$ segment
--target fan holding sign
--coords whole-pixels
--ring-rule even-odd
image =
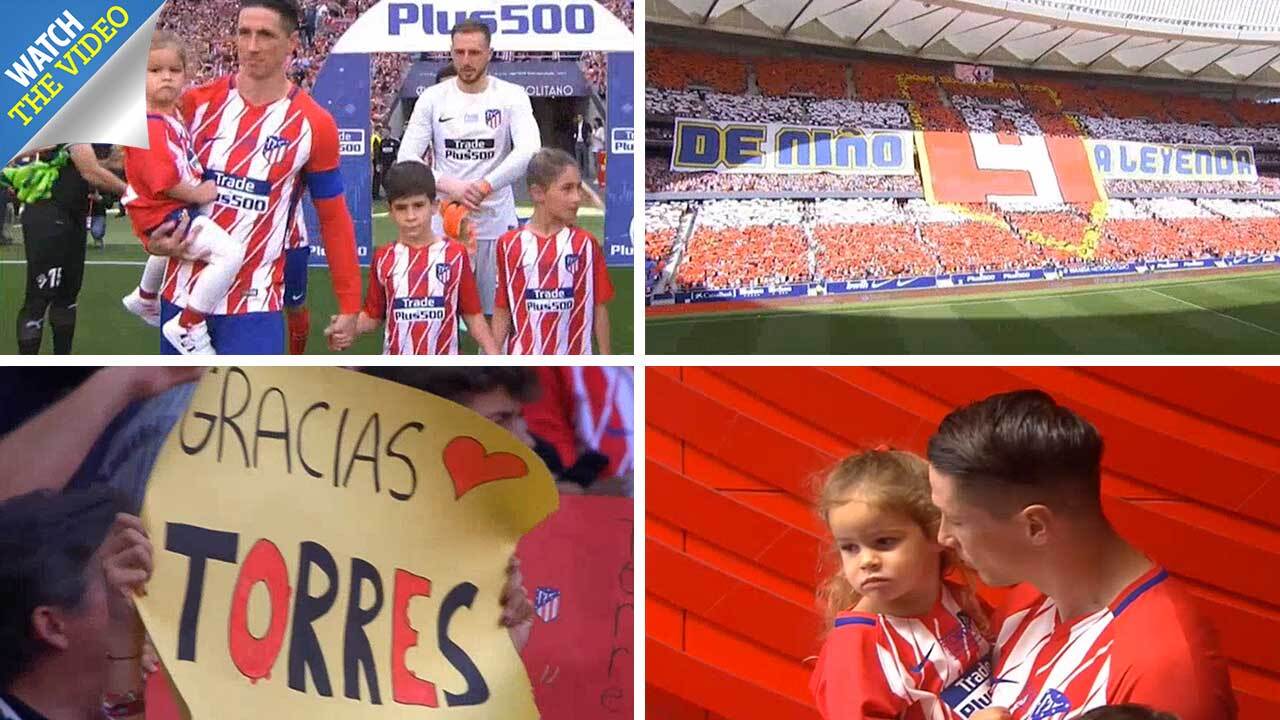
[[[486,378],[458,403],[336,368],[287,373],[270,369],[218,368],[181,393],[180,411],[149,472],[141,527],[149,534],[128,557],[153,574],[137,603],[177,694],[191,717],[225,717],[228,705],[260,717],[287,714],[401,717],[429,706],[450,717],[537,717],[528,680],[516,652],[528,641],[533,612],[512,554],[520,536],[557,506],[554,486],[516,419],[523,391],[498,369],[461,369],[466,379]],[[72,596],[26,599],[3,614],[8,633],[35,637],[16,658],[0,689],[41,718],[86,717],[85,709],[66,715],[67,676],[84,685],[83,697],[100,698],[105,688],[101,625]],[[120,544],[97,534],[81,543],[87,550],[76,573],[94,594],[103,586],[97,558]],[[42,634],[30,632],[40,618],[67,616],[88,622],[74,630],[79,643],[61,643],[58,627]],[[23,533],[19,522],[9,522],[13,558],[38,558],[41,533]],[[64,493],[69,497],[130,485],[106,478]],[[76,519],[53,505],[42,521],[55,530]],[[108,641],[108,650],[137,670],[137,645],[124,652]],[[0,512],[27,498],[61,489],[66,477],[36,493],[0,504]],[[4,563],[10,575],[34,561]],[[117,509],[136,508],[137,496],[123,498]],[[5,578],[6,585],[36,586],[21,577]],[[66,675],[75,657],[84,668]],[[156,705],[155,717],[173,716]]]
[[[332,370],[324,383],[278,369],[211,370],[157,461],[142,514],[156,546],[156,572],[139,607],[178,692],[191,710],[239,708],[244,717],[327,716],[340,709],[346,717],[405,718],[425,707],[449,710],[448,717],[537,717],[528,681],[510,640],[487,611],[506,588],[501,570],[520,536],[556,507],[556,493],[549,474],[525,444],[458,405],[370,378]]]

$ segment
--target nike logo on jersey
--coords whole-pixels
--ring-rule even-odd
[[[438,118],[438,122],[439,122],[443,123],[452,121],[455,117],[444,117],[442,116]]]
[[[303,300],[305,293],[298,294],[294,294],[290,295],[290,301],[293,303],[297,303]]]
[[[911,669],[911,673],[919,673],[928,662],[932,652],[937,647],[934,644],[924,655],[922,661]]]

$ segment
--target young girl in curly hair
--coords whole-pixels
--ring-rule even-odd
[[[991,670],[988,613],[967,583],[950,578],[960,570],[958,559],[936,541],[941,513],[931,502],[927,461],[909,452],[879,448],[846,458],[825,475],[815,507],[832,532],[841,567],[820,590],[826,608],[829,628],[811,682],[811,689],[824,719],[982,720],[1003,717],[1003,712],[987,710]]]

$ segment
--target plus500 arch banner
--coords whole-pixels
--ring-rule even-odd
[[[912,133],[908,131],[876,130],[862,132],[833,127],[794,125],[779,123],[726,122],[678,117],[675,126],[675,141],[671,163],[671,170],[682,172],[768,173],[791,174],[826,172],[845,174],[909,175],[915,173]]]
[[[333,47],[332,53],[448,51],[450,47],[450,29],[463,19],[475,19],[490,26],[494,51],[580,51],[631,52],[635,49],[632,35],[623,22],[594,0],[547,0],[543,2],[504,2],[500,0],[438,0],[434,2],[411,2],[395,0],[382,0],[359,17]]]
[[[1175,145],[1115,140],[1088,140],[1089,151],[1099,174],[1104,179],[1218,182],[1227,181],[1256,182],[1257,176],[1252,146]]]

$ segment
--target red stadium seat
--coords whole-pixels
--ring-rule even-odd
[[[844,98],[848,96],[845,77],[845,65],[819,61],[784,58],[765,58],[756,60],[753,64],[762,94],[774,96],[783,96],[803,94],[826,98]]]

